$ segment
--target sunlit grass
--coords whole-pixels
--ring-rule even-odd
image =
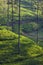
[[[15,54],[16,52],[18,52],[18,35],[8,30],[6,30],[6,29],[0,30],[0,35],[2,35],[3,38],[4,38],[4,36],[6,36],[7,40],[3,40],[1,37],[2,41],[0,41],[0,62],[2,62],[2,65],[12,65],[13,64],[13,65],[26,65],[27,61],[25,62],[25,60],[27,60],[28,59],[28,61],[31,61],[31,59],[30,58],[33,58],[43,53],[42,47],[39,46],[32,40],[30,38],[23,36],[22,35],[20,36],[20,54],[18,55],[18,54]],[[10,38],[12,38],[13,37],[13,39],[11,41]],[[28,65],[31,63],[28,63]],[[5,34],[3,35],[3,34]],[[9,37],[9,36],[11,36]],[[14,37],[16,37],[14,38]],[[9,38],[9,40],[8,39]],[[26,58],[28,58],[26,59]],[[5,59],[3,60],[3,59]],[[20,63],[20,62],[22,62]],[[7,35],[6,34],[7,34]],[[25,62],[25,63],[24,63]],[[5,64],[6,63],[6,64]]]
[[[21,8],[21,16],[29,15],[30,16],[34,16],[33,12],[31,10],[23,8]]]

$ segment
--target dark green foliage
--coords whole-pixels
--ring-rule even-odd
[[[40,27],[39,26],[37,23],[33,22],[29,23],[27,23],[23,24],[22,29],[23,32],[27,32],[27,33],[35,31],[38,31],[36,30]]]

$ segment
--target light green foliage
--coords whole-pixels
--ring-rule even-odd
[[[35,64],[35,61],[36,61],[36,64],[37,62],[42,62],[43,60],[41,55],[41,58],[39,59],[39,61],[38,60],[37,56],[39,56],[40,57],[39,55],[43,54],[43,50],[42,47],[41,47],[38,45],[33,41],[30,38],[23,36],[22,35],[20,36],[20,54],[15,54],[16,52],[18,52],[18,35],[8,30],[4,29],[3,30],[0,30],[0,33],[2,35],[2,38],[3,38],[2,41],[0,40],[0,62],[2,62],[2,65],[26,65],[27,64],[27,65],[31,65],[31,62],[32,62],[32,65],[34,63]],[[3,40],[4,38],[7,38],[6,40]],[[40,64],[43,65],[42,63]],[[40,65],[39,63],[38,65]],[[1,36],[0,39],[1,39]],[[12,38],[12,39],[11,39]],[[9,40],[8,40],[9,39]],[[42,59],[42,60],[41,59]],[[40,61],[41,60],[41,61]]]
[[[21,16],[29,15],[30,16],[34,16],[34,12],[28,9],[22,8],[21,9]]]
[[[25,3],[21,3],[20,7],[21,5],[20,11],[21,13],[20,14],[21,16],[26,16],[27,15],[29,17],[34,17],[32,18],[36,17],[37,13],[37,2],[36,0],[36,4],[34,0],[32,0],[32,5],[31,6],[31,1],[29,0],[27,0],[23,1],[25,0],[21,1]],[[8,7],[7,0],[3,1],[5,0],[0,0],[0,4],[1,2],[0,7],[0,21],[3,21],[1,22],[0,23],[3,23],[8,22],[7,19],[7,13],[8,15],[7,10]],[[19,16],[18,3],[18,1],[15,1],[15,3],[13,7],[13,11],[14,9],[13,14],[15,16]],[[42,8],[41,10],[42,5],[41,7],[42,2],[41,0],[41,4],[39,0],[39,4],[38,15],[41,17],[43,17],[42,14]],[[10,4],[9,8],[9,12],[10,18],[12,17],[12,8],[10,3],[9,6]],[[29,6],[29,8],[24,8],[24,6]],[[14,18],[14,20],[18,20],[18,18]],[[23,17],[20,19],[22,20]],[[9,20],[11,21],[11,19]],[[14,2],[13,1],[13,3],[14,3]],[[22,8],[22,6],[23,6],[23,7]],[[25,21],[25,18],[24,19]]]
[[[0,38],[1,40],[8,39],[12,39],[16,38],[17,35],[8,30],[4,29],[2,30],[0,30]]]
[[[9,26],[0,26],[0,30],[7,29],[7,30],[11,30],[13,29]]]

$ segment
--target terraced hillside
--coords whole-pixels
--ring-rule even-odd
[[[21,35],[20,40],[20,51],[18,55],[18,35],[10,31],[5,29],[6,30],[2,29],[4,30],[0,30],[0,65],[43,65],[43,51],[42,47],[41,47],[38,45],[33,41],[27,37]]]
[[[42,3],[43,1],[42,0],[41,1],[40,0],[39,1],[37,0],[37,1],[33,0],[31,2],[30,0],[26,0],[24,1],[24,0],[22,0],[20,1],[20,5],[21,7],[20,7],[21,22],[23,18],[25,20],[27,21],[27,19],[25,19],[25,16],[28,17],[28,19],[30,19],[30,20],[33,19],[35,21],[35,19],[36,19],[37,15],[38,14],[40,19],[42,19],[43,18],[43,15],[42,15],[43,14],[43,10],[42,10],[43,5],[42,5],[43,3]],[[1,16],[0,20],[1,19],[0,21],[2,20],[3,21],[4,20],[6,22],[6,18],[8,13],[7,12],[8,11],[8,3],[7,3],[7,0],[0,0],[0,2],[1,4],[0,4],[0,8],[1,10],[0,10],[0,16]],[[13,6],[14,12],[13,12],[14,19],[16,22],[18,19],[16,16],[19,16],[19,11],[18,8],[19,8],[18,1],[17,0],[13,2],[14,6]],[[12,15],[12,5],[11,5],[13,3],[9,4],[9,15],[10,15],[10,20]],[[39,2],[39,6],[37,7],[38,4]],[[37,10],[38,10],[38,13],[37,13]],[[2,17],[2,16],[4,16]],[[3,20],[2,19],[3,18]],[[11,20],[10,21],[11,22]],[[9,0],[10,1],[10,0]],[[5,20],[4,19],[5,19]],[[0,23],[1,23],[1,22]]]
[[[18,50],[18,33],[17,35],[18,31],[18,23],[19,17],[18,18],[19,14],[18,6],[19,8],[18,0],[16,0],[12,3],[14,4],[13,7],[13,17],[14,15],[13,19],[13,23],[12,20],[12,5],[10,4],[12,4],[11,0],[8,1],[10,1],[9,8],[9,15],[8,12],[8,2],[7,1],[9,0],[0,0],[0,65],[43,65],[43,38],[42,39],[43,36],[43,32],[42,34],[43,30],[42,31],[43,27],[43,9],[42,11],[43,5],[42,7],[43,3],[42,4],[43,1],[41,0],[42,1],[38,0],[35,0],[37,1],[33,0],[32,1],[30,0],[21,0],[20,5],[20,17],[21,15],[20,19],[21,17],[20,21],[21,20],[20,24],[21,22],[20,29],[20,33],[23,35],[20,35],[20,47]],[[39,39],[40,45],[40,46],[33,40],[36,39],[37,35],[37,30],[41,31],[39,33],[39,37],[42,38],[40,41]],[[39,19],[38,21],[38,25],[37,22],[37,15]],[[40,1],[39,2],[39,3],[36,2]],[[29,36],[30,34],[31,36],[32,37]],[[12,31],[13,28],[13,33]],[[8,19],[9,17],[9,21]],[[37,6],[38,5],[40,6]]]

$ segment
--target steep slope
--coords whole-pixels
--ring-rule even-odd
[[[2,65],[32,65],[33,64],[34,65],[35,63],[37,63],[37,65],[40,65],[40,64],[38,64],[38,63],[41,63],[41,65],[43,64],[42,61],[43,61],[43,58],[42,58],[43,57],[43,50],[42,47],[38,46],[36,43],[27,37],[21,35],[21,37],[20,37],[20,54],[18,54],[18,35],[8,30],[0,30],[1,31],[0,34],[2,37],[0,37],[0,39],[2,39],[2,41],[0,40],[0,65],[2,64]],[[7,38],[6,40],[4,38]],[[32,61],[32,64],[31,64]],[[3,34],[5,34],[3,35]],[[6,35],[7,34],[7,35]],[[3,37],[3,38],[2,37]],[[3,40],[4,39],[4,40]],[[40,58],[40,59],[39,58]],[[37,63],[38,62],[38,63]]]

